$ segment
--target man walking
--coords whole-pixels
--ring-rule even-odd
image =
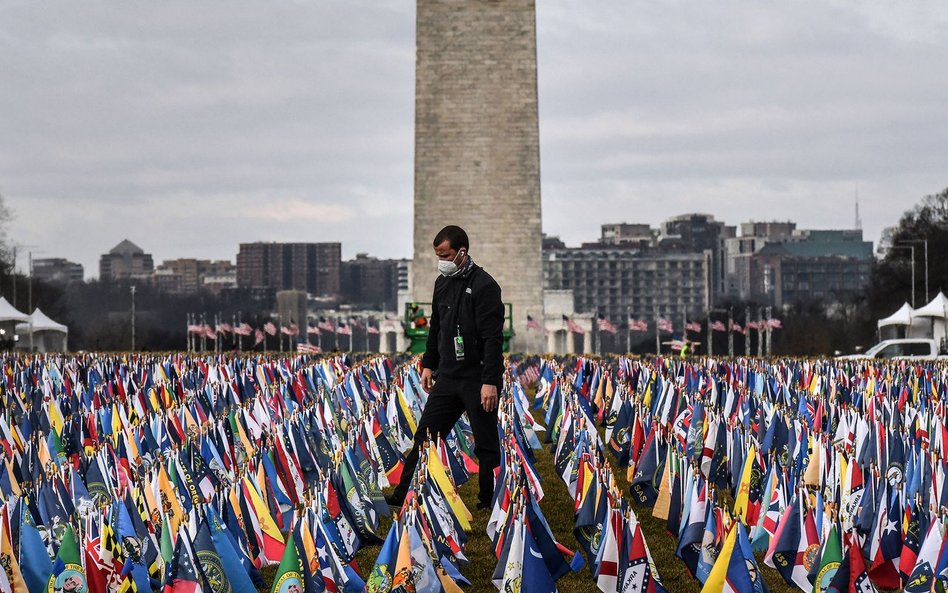
[[[435,282],[426,351],[422,359],[422,386],[430,394],[418,425],[413,446],[406,458],[401,480],[387,500],[392,507],[401,507],[407,494],[419,456],[419,449],[428,437],[446,437],[464,412],[468,413],[475,440],[474,452],[479,461],[479,496],[478,509],[489,509],[493,492],[493,471],[499,464],[499,440],[497,424],[497,408],[504,370],[502,347],[505,311],[499,285],[485,270],[476,264],[469,254],[469,238],[461,227],[451,225],[443,228],[432,241],[440,275]]]

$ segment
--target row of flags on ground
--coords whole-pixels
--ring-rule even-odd
[[[469,581],[463,576],[472,517],[457,492],[477,469],[470,426],[463,417],[447,437],[425,443],[404,506],[385,532],[383,518],[391,514],[381,490],[399,481],[428,395],[421,388],[416,359],[400,365],[382,356],[354,362],[345,357],[189,356],[122,356],[89,354],[78,356],[9,356],[1,359],[0,444],[4,452],[0,475],[0,592],[63,591],[197,593],[249,593],[261,590],[285,593],[412,591],[416,593],[456,592]],[[544,493],[535,464],[543,426],[533,418],[524,385],[532,385],[545,367],[535,363],[510,367],[498,428],[504,446],[487,534],[497,560],[492,582],[503,591],[553,591],[557,580],[589,563],[598,582],[619,590],[623,578],[650,583],[649,592],[662,589],[633,511],[612,482],[595,497],[577,498],[577,530],[580,549],[575,552],[555,538],[540,506]],[[608,472],[598,436],[575,458],[605,476]],[[374,565],[359,567],[355,554],[366,545],[381,545]],[[605,538],[595,538],[594,520],[609,524]],[[265,567],[277,567],[273,580],[263,577]],[[593,473],[580,473],[587,492]]]
[[[367,587],[354,556],[363,545],[382,542],[381,519],[390,513],[381,491],[399,478],[425,399],[416,367],[377,357],[353,364],[346,358],[201,357],[91,356],[3,357],[0,404],[0,446],[4,451],[0,474],[0,591],[76,591],[253,592],[266,587],[278,592],[362,591]],[[472,463],[469,429],[460,424],[456,434],[439,445],[444,461],[441,472],[426,465],[445,492],[453,486],[458,464]],[[264,582],[261,568],[279,566],[275,582]],[[453,541],[462,546],[464,538],[455,533]]]
[[[631,497],[665,522],[669,533],[677,538],[676,554],[706,591],[767,591],[755,553],[790,585],[807,592],[892,590],[931,591],[937,582],[948,581],[948,546],[944,546],[948,500],[946,401],[948,394],[948,367],[943,362],[707,359],[677,360],[660,358],[644,361],[623,358],[611,361],[544,361],[540,366],[537,402],[544,407],[558,470],[574,492],[592,491],[610,482],[595,454],[577,470],[572,463],[575,451],[596,450],[597,427],[604,430],[605,447],[629,480]]]

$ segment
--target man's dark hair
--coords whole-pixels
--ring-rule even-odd
[[[438,232],[433,241],[433,246],[436,247],[447,240],[452,250],[458,251],[463,248],[469,250],[469,239],[467,234],[461,227],[454,225],[448,225]]]

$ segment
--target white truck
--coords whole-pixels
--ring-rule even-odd
[[[836,359],[850,360],[855,359],[901,359],[924,360],[948,359],[948,353],[944,350],[944,345],[940,345],[934,339],[910,338],[908,339],[893,339],[885,340],[871,347],[863,353],[840,356]]]

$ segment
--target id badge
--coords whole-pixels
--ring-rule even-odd
[[[459,335],[454,338],[454,345],[456,360],[460,361],[464,361],[464,342],[462,336]]]

